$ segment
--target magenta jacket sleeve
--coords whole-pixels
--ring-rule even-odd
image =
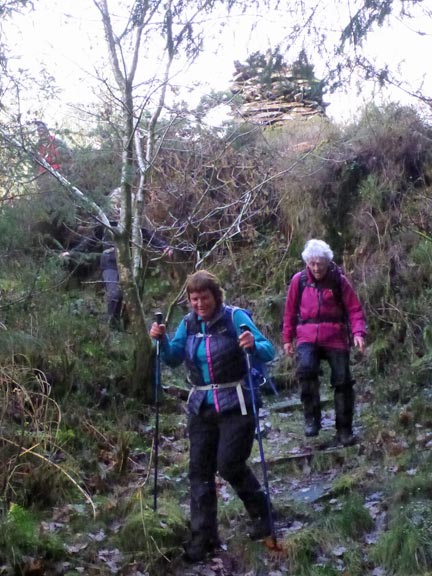
[[[347,312],[353,336],[355,335],[366,336],[366,323],[364,313],[359,299],[346,276],[342,276],[342,296],[344,307]]]
[[[295,339],[297,322],[298,322],[298,301],[300,277],[301,273],[300,271],[293,276],[289,286],[285,304],[283,323],[282,338],[283,344],[290,343]]]

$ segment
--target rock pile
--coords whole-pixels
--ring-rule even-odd
[[[233,77],[233,83],[230,89],[233,94],[241,96],[241,103],[236,106],[234,98],[233,103],[236,115],[241,117],[242,121],[263,125],[278,125],[294,119],[307,118],[317,115],[325,116],[325,104],[322,99],[322,82],[315,79],[311,80],[297,75],[289,66],[284,66],[277,71],[267,74],[265,68],[255,68],[235,62],[236,71]]]

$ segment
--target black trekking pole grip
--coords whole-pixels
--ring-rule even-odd
[[[156,356],[155,379],[155,383],[154,398],[156,411],[155,418],[154,447],[154,493],[153,510],[156,511],[157,507],[158,485],[158,460],[159,438],[159,398],[160,376],[160,337],[156,341]],[[155,319],[158,325],[163,323],[163,316],[162,312],[155,312]]]
[[[162,324],[163,322],[163,313],[159,311],[155,313],[155,320],[157,323],[158,324]]]
[[[245,348],[246,356],[247,357],[248,369],[250,368],[250,363],[248,359],[249,356],[252,352],[252,348]],[[240,328],[242,334],[243,333],[249,331],[250,333],[250,331],[249,327],[245,324],[241,324],[239,328]]]
[[[156,341],[156,355],[157,363],[159,364],[158,368],[160,369],[160,336]],[[163,313],[159,311],[155,313],[155,320],[158,325],[162,324],[163,322]]]

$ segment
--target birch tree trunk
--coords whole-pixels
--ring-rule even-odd
[[[135,394],[141,391],[145,402],[153,399],[152,372],[152,345],[144,312],[140,291],[142,268],[142,242],[141,229],[145,212],[145,192],[151,168],[158,153],[162,140],[157,138],[157,125],[164,107],[171,68],[175,57],[182,51],[191,61],[201,48],[201,38],[193,35],[193,24],[199,14],[210,11],[218,3],[224,4],[224,0],[194,0],[186,2],[179,0],[133,2],[130,11],[130,17],[123,33],[116,35],[113,28],[107,0],[93,0],[101,15],[113,74],[121,107],[123,148],[121,186],[121,223],[119,233],[115,238],[120,279],[126,304],[130,313],[130,326],[135,347],[134,354],[133,380],[130,391]],[[158,39],[163,38],[163,61],[161,72],[156,80],[158,97],[146,126],[142,128],[140,122],[144,110],[135,105],[134,85],[143,37],[149,30],[158,31]],[[135,164],[139,168],[139,181],[134,183]],[[151,55],[152,45],[146,35],[146,49]],[[145,133],[145,146],[141,144],[141,133]]]
[[[131,248],[133,240],[137,249],[141,248],[142,242],[136,226],[138,215],[133,212],[134,147],[134,135],[136,128],[134,117],[134,99],[133,88],[144,25],[146,9],[142,6],[142,13],[138,15],[138,20],[129,32],[134,34],[131,60],[128,68],[124,59],[121,41],[114,33],[107,0],[93,0],[101,15],[112,71],[121,99],[121,128],[123,145],[121,183],[121,203],[119,233],[115,238],[119,275],[124,297],[130,315],[130,329],[133,337],[134,349],[131,353],[132,369],[131,395],[142,397],[145,402],[150,402],[153,398],[151,377],[152,369],[152,342],[149,336],[137,283],[138,269],[134,268]]]
[[[132,396],[138,396],[150,402],[154,396],[152,377],[153,344],[148,334],[150,321],[145,318],[142,287],[143,268],[142,263],[144,251],[142,231],[146,209],[146,193],[151,172],[165,136],[158,134],[160,118],[165,106],[172,65],[175,59],[181,54],[190,64],[202,49],[202,29],[198,17],[203,14],[209,15],[217,4],[231,8],[235,0],[124,0],[116,5],[116,15],[110,13],[109,0],[92,0],[101,17],[110,64],[112,83],[106,78],[111,75],[104,70],[100,80],[118,114],[122,145],[122,165],[120,179],[120,220],[118,226],[112,227],[105,212],[83,192],[20,141],[0,130],[0,138],[16,148],[22,150],[63,185],[96,220],[110,230],[115,244],[118,269],[124,300],[127,305],[134,348],[131,352],[133,374],[129,389]],[[138,63],[142,60],[149,62],[157,57],[160,64],[153,78],[150,74],[149,93],[144,97],[141,87],[146,86],[141,74],[137,80]],[[113,29],[120,22],[124,29],[118,32]],[[146,51],[145,55],[140,54],[141,48]]]

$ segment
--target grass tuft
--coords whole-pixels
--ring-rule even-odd
[[[354,493],[347,496],[340,509],[326,516],[323,525],[322,533],[327,534],[332,534],[331,538],[334,539],[335,535],[338,535],[338,541],[340,538],[347,539],[355,539],[373,528],[374,523],[367,509],[364,507],[362,498],[359,494]]]
[[[0,523],[0,549],[1,553],[5,559],[15,566],[20,574],[19,567],[24,561],[27,554],[37,555],[43,558],[48,558],[59,559],[63,554],[63,545],[56,535],[41,533],[39,529],[39,521],[32,513],[15,503],[11,504],[5,517]]]
[[[392,520],[388,531],[383,534],[374,548],[372,557],[386,569],[397,576],[407,576],[421,574],[432,568],[432,512],[429,501],[415,501],[406,506],[402,506]]]

